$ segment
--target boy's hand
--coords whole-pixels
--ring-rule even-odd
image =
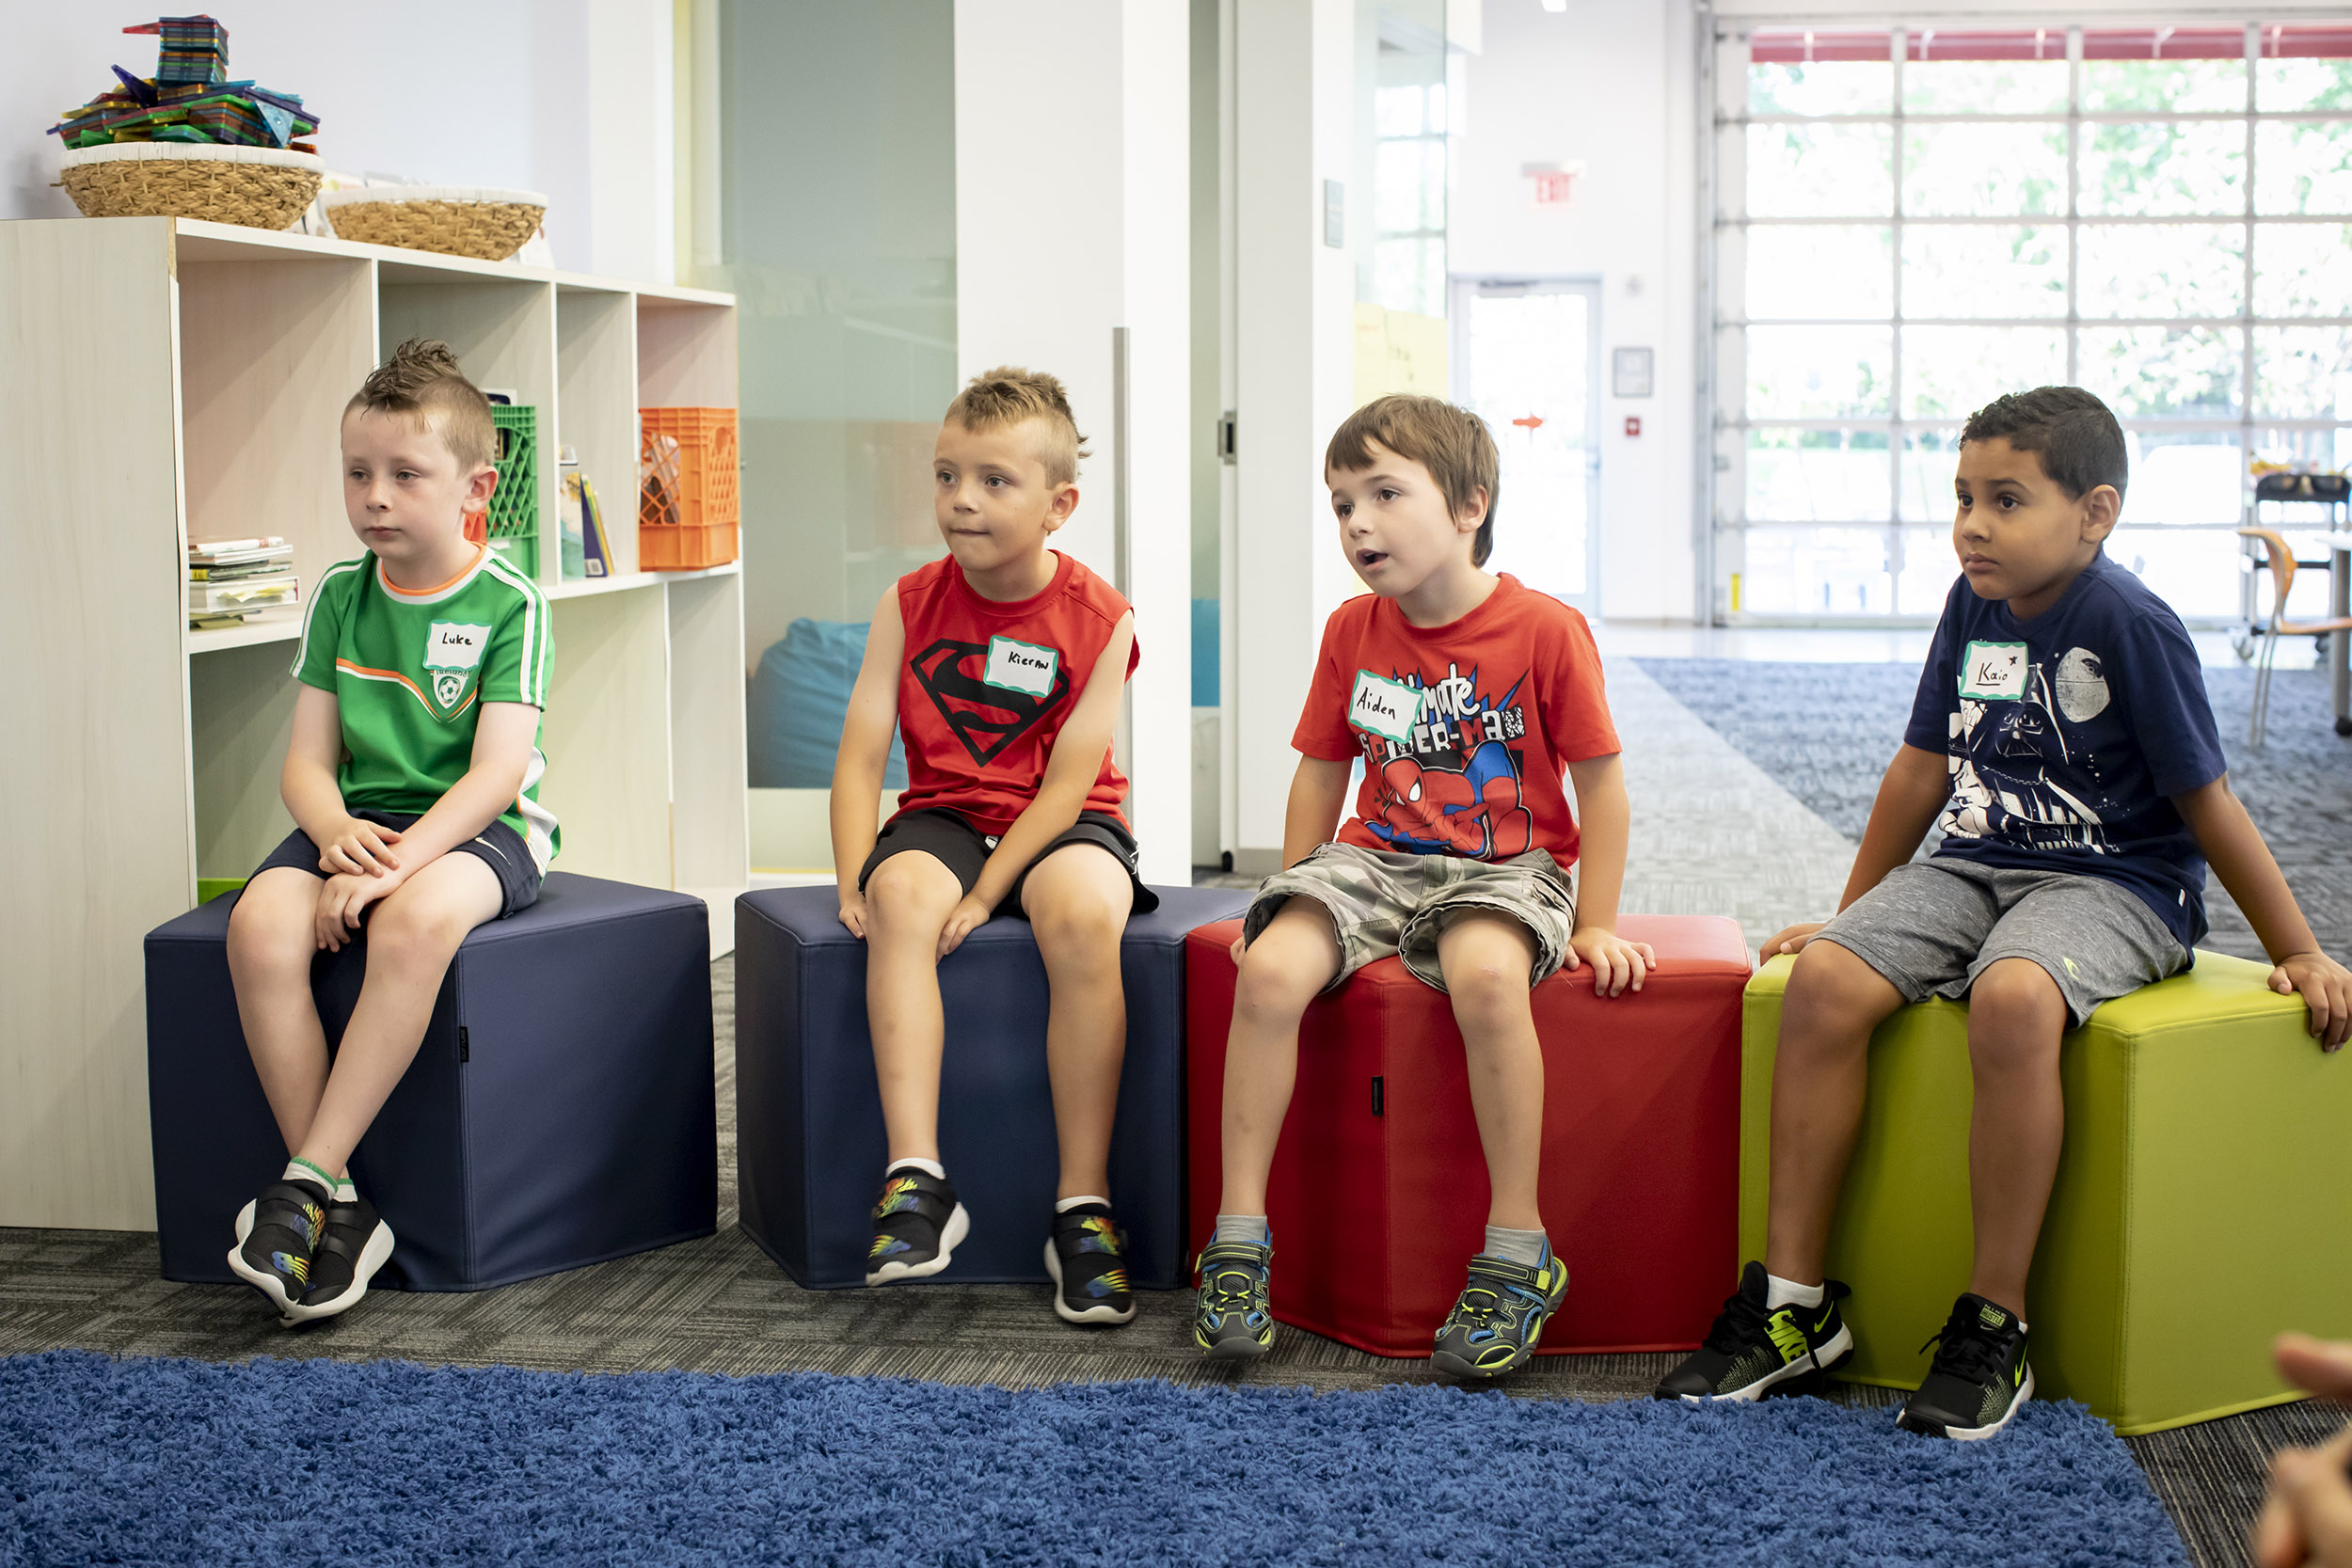
[[[2352,1030],[2352,972],[2320,951],[2293,954],[2274,967],[2268,981],[2271,989],[2282,995],[2300,993],[2309,1010],[2309,1032],[2321,1041],[2323,1052],[2337,1052]]]
[[[2272,1490],[2254,1534],[2254,1557],[2263,1568],[2288,1568],[2306,1563],[2340,1568],[2352,1564],[2352,1480],[2347,1480],[2346,1465],[2352,1459],[2352,1427],[2348,1427],[2328,1444],[2316,1449],[2285,1449],[2274,1456]],[[2342,1402],[2352,1402],[2352,1345],[2325,1343],[2293,1334],[2280,1336],[2273,1350],[2280,1370],[2290,1381],[2314,1393]]]
[[[1641,991],[1645,974],[1659,965],[1653,948],[1647,943],[1627,942],[1612,930],[1595,927],[1579,929],[1571,935],[1563,966],[1571,972],[1587,963],[1594,969],[1594,990],[1597,996],[1615,997],[1629,988],[1636,992]]]
[[[399,868],[400,862],[387,847],[400,841],[402,833],[392,829],[347,816],[322,848],[318,868],[331,876],[342,874],[361,874],[379,877]]]
[[[838,918],[841,924],[862,942],[866,937],[866,902],[862,891],[851,890],[841,894]]]
[[[953,952],[972,930],[991,918],[992,911],[989,907],[967,895],[955,908],[942,929],[938,949],[938,957],[943,959]]]
[[[323,884],[315,912],[318,949],[336,953],[351,940],[349,933],[359,928],[364,907],[385,896],[404,880],[399,875],[342,873],[329,878]]]
[[[1784,929],[1768,940],[1761,948],[1761,957],[1766,959],[1783,953],[1793,955],[1798,953],[1826,926],[1827,922],[1806,922]]]

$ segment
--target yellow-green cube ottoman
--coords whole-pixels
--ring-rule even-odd
[[[2298,1398],[2272,1370],[2268,1344],[2280,1329],[2352,1338],[2352,1050],[2328,1056],[2307,1033],[2304,1004],[2267,990],[2268,966],[2201,951],[2192,971],[2104,1005],[2062,1046],[2067,1139],[2028,1286],[2027,1313],[2038,1397],[2078,1400],[2126,1434],[2153,1431]],[[1826,1273],[1853,1286],[1847,1310],[1857,1350],[1840,1375],[1865,1384],[1915,1387],[1931,1358],[1922,1348],[1967,1286],[1972,1259],[1966,1142],[1972,1093],[1964,1006],[1937,1000],[1899,1009],[1872,1037],[1866,1117],[1831,1235]],[[1783,956],[1764,964],[1746,989],[1743,1009],[1740,1233],[1743,1257],[1762,1257],[1767,1209],[1772,1079],[1783,995],[1794,961]]]

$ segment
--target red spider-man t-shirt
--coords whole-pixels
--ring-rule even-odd
[[[1293,748],[1309,756],[1336,761],[1362,758],[1366,768],[1355,813],[1343,826],[1338,841],[1368,848],[1502,861],[1541,847],[1565,870],[1576,859],[1580,834],[1563,784],[1565,765],[1621,750],[1607,705],[1600,660],[1585,620],[1577,610],[1505,574],[1484,603],[1455,622],[1431,629],[1411,626],[1393,601],[1368,594],[1347,601],[1330,616]]]
[[[906,641],[898,706],[911,784],[899,797],[899,814],[919,809],[952,809],[988,834],[1003,834],[1036,798],[1051,751],[1129,605],[1117,591],[1073,558],[1055,550],[1056,574],[1043,592],[1022,601],[986,600],[972,590],[952,557],[936,561],[898,580],[898,600]],[[1106,748],[1084,809],[1120,817],[1128,785]],[[1139,646],[1130,649],[1128,674],[1139,659]]]

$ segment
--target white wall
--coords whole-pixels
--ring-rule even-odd
[[[1467,277],[1597,277],[1602,284],[1599,327],[1603,385],[1599,515],[1602,614],[1616,619],[1691,619],[1695,597],[1692,532],[1694,216],[1692,18],[1681,0],[1626,6],[1612,0],[1571,0],[1565,13],[1546,12],[1535,0],[1486,0],[1483,51],[1470,58],[1449,223],[1449,270]],[[1609,351],[1620,345],[1655,349],[1655,392],[1648,399],[1618,400],[1608,395]],[[1587,173],[1567,208],[1536,208],[1523,165],[1582,162]],[[1623,435],[1628,415],[1641,419],[1640,436]]]
[[[405,0],[399,6],[322,6],[304,0],[216,0],[210,9],[228,29],[231,77],[299,94],[322,118],[316,143],[329,168],[436,182],[534,189],[551,197],[548,231],[561,267],[666,282],[673,271],[671,0]],[[158,13],[100,5],[9,5],[5,8],[10,47],[0,55],[0,218],[75,216],[72,202],[56,188],[58,141],[42,131],[109,84],[114,63],[143,76],[154,71],[158,40],[119,30]]]
[[[1128,596],[1135,607],[1142,661],[1130,685],[1130,812],[1150,881],[1189,883],[1191,827],[1188,142],[1189,42],[1186,8],[1162,0],[958,0],[955,10],[957,359],[961,377],[1005,362],[1048,371],[1063,380],[1092,455],[1082,467],[1080,508],[1055,543],[1109,580],[1114,574],[1120,451],[1114,425],[1113,328],[1128,329]]]

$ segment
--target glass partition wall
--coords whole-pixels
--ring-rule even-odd
[[[2130,439],[2133,481],[2111,551],[2194,623],[2239,617],[2238,540],[2249,463],[2266,458],[2338,467],[2352,456],[2352,26],[2296,23],[2168,27],[2052,25],[1991,29],[1756,27],[1717,38],[1715,107],[1713,578],[1716,610],[1734,619],[1927,620],[1935,615],[1957,570],[1949,544],[1954,439],[1966,414],[2003,392],[2052,382],[2082,385],[2109,403]]]
[[[716,214],[695,214],[719,248],[687,278],[739,297],[744,583],[753,867],[759,872],[825,873],[830,865],[826,796],[839,727],[873,605],[891,580],[941,553],[930,503],[930,457],[940,416],[957,389],[952,0],[717,0],[718,144],[694,155],[717,160]],[[902,766],[894,761],[889,783],[903,785]]]

